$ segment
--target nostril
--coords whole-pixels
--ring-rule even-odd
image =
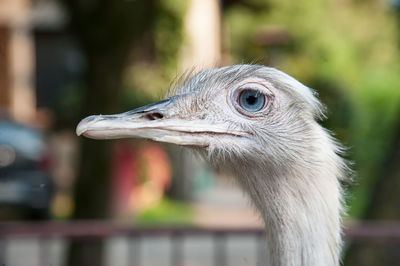
[[[153,120],[162,119],[164,117],[163,114],[157,112],[153,112],[153,113],[146,114],[145,117],[146,118],[149,120]]]
[[[153,113],[153,117],[155,117],[157,119],[162,119],[164,117],[163,114],[159,113]]]

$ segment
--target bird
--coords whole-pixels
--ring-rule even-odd
[[[241,64],[211,69],[207,69],[188,75],[169,89],[163,100],[121,114],[103,115],[93,115],[85,118],[77,125],[76,134],[95,139],[143,138],[166,143],[172,143],[187,147],[204,157],[211,165],[231,175],[246,193],[265,224],[267,242],[268,266],[331,266],[340,265],[340,256],[342,244],[342,221],[345,211],[343,182],[348,176],[349,167],[342,155],[344,149],[328,130],[320,125],[319,121],[325,118],[326,108],[319,100],[316,92],[289,75],[275,68],[253,64]]]

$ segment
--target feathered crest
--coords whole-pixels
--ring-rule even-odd
[[[167,92],[165,96],[167,98],[180,94],[184,93],[185,92],[181,91],[182,89],[186,87],[187,86],[184,86],[186,82],[192,79],[196,74],[200,72],[198,68],[194,66],[194,67],[188,69],[182,74],[181,75],[177,74],[172,81],[169,86],[167,90]]]

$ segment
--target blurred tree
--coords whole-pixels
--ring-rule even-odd
[[[71,30],[80,45],[86,59],[87,65],[83,89],[82,112],[81,117],[101,111],[107,113],[117,112],[120,101],[123,71],[127,64],[130,54],[135,43],[142,39],[144,34],[151,28],[157,6],[156,0],[139,1],[101,0],[82,1],[78,0],[62,0],[69,14]],[[94,219],[105,218],[108,214],[109,192],[110,155],[108,142],[97,142],[87,139],[81,139],[81,146],[82,158],[79,175],[75,187],[75,206],[74,219]],[[72,242],[70,249],[69,265],[101,265],[103,260],[102,255],[102,246],[100,242],[95,241],[88,243]]]
[[[392,140],[388,146],[385,158],[379,170],[377,179],[376,179],[364,213],[362,219],[373,220],[396,221],[400,220],[400,199],[399,195],[400,187],[400,109],[397,105],[397,117],[394,129]],[[398,252],[400,245],[391,243],[389,244],[360,243],[358,244],[352,244],[349,248],[344,263],[346,265],[363,265],[367,266],[382,265],[398,265],[400,258],[400,253]],[[397,0],[393,0],[392,3],[398,19],[398,31],[400,34],[400,2]]]

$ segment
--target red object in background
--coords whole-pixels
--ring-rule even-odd
[[[141,150],[140,155],[141,159],[147,163],[148,167],[146,173],[149,180],[154,183],[165,191],[169,187],[171,179],[170,172],[170,163],[168,155],[165,151],[159,144],[153,143],[147,143]]]
[[[129,213],[130,207],[130,196],[135,182],[137,182],[138,178],[137,156],[134,155],[134,150],[130,144],[124,141],[118,141],[114,146],[112,159],[113,159],[112,183],[113,187],[112,198],[113,196],[113,212],[117,217],[122,216],[126,216],[127,212]]]
[[[131,215],[149,207],[159,202],[162,198],[171,181],[170,166],[168,155],[161,145],[150,142],[141,142],[135,145],[128,141],[119,141],[114,145],[113,154],[113,170],[112,174],[113,194],[113,208],[114,215],[120,218],[129,218]]]

